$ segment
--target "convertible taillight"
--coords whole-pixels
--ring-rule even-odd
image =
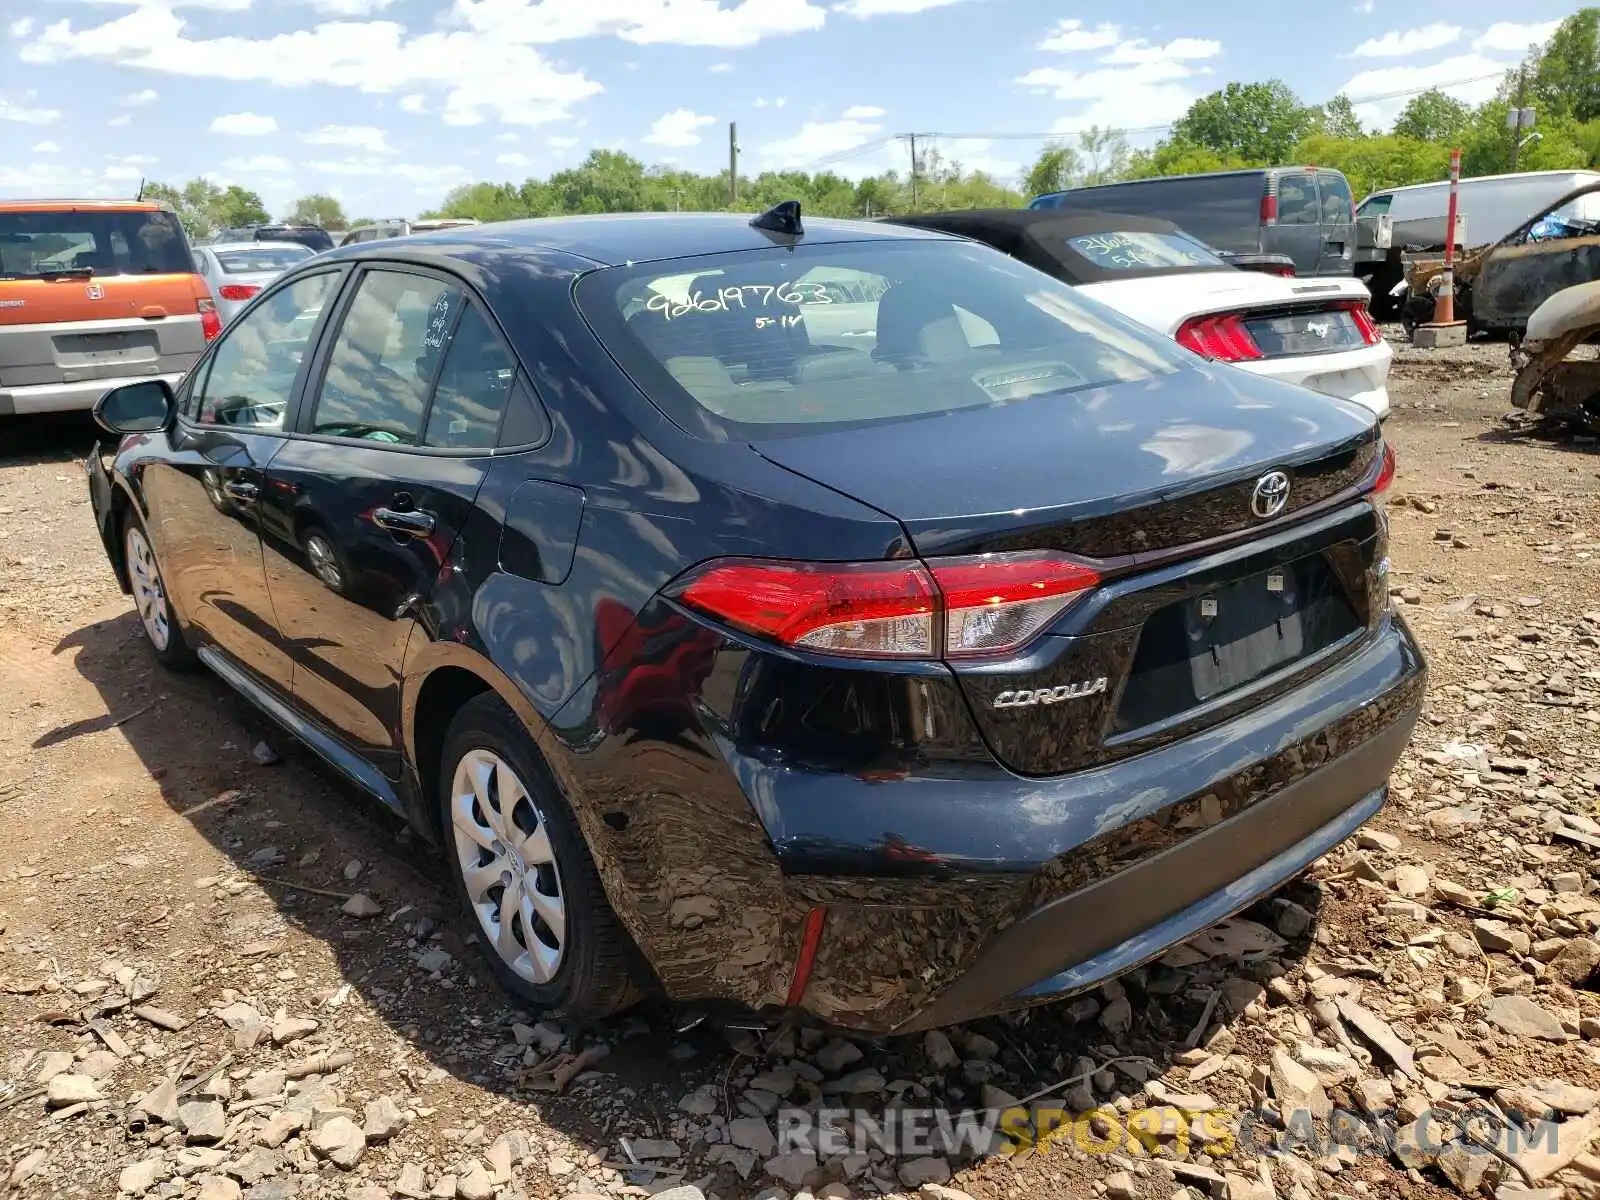
[[[1380,467],[1370,493],[1377,496],[1387,490],[1394,480],[1397,469],[1397,461],[1395,452],[1391,444],[1384,442]]]
[[[1363,337],[1364,342],[1368,345],[1376,345],[1383,341],[1383,334],[1371,317],[1366,301],[1351,300],[1339,303],[1336,308],[1349,313]]]
[[[1174,336],[1180,344],[1204,357],[1224,362],[1235,362],[1259,359],[1264,355],[1237,314],[1213,314],[1193,318],[1183,323]]]
[[[234,301],[246,300],[257,294],[261,289],[259,285],[247,284],[224,284],[219,289],[220,296],[224,299]]]
[[[988,657],[1009,653],[1024,645],[1100,582],[1097,570],[1054,553],[1033,551],[920,561],[852,563],[801,563],[747,559],[717,560],[694,570],[668,592],[681,603],[734,629],[800,650],[862,658],[921,659]]]

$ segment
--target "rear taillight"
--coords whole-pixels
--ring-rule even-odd
[[[1260,220],[1262,224],[1273,224],[1277,220],[1278,212],[1278,201],[1276,195],[1269,194],[1262,197],[1260,208]]]
[[[261,290],[260,285],[240,284],[224,284],[219,289],[219,294],[224,299],[232,301],[240,301],[249,299]]]
[[[924,660],[997,656],[1017,650],[1100,582],[1096,570],[1052,552],[1018,552],[915,562],[797,563],[744,559],[722,560],[695,569],[669,592],[680,602],[735,629],[801,650],[863,658]]]
[[[1367,345],[1375,345],[1383,341],[1383,336],[1370,314],[1367,303],[1360,300],[1352,300],[1336,305],[1339,309],[1350,314]]]
[[[1378,472],[1370,493],[1377,496],[1387,490],[1394,480],[1397,468],[1397,462],[1395,453],[1390,443],[1384,442],[1382,450],[1382,456]]]
[[[1187,348],[1207,358],[1225,362],[1236,362],[1263,358],[1263,354],[1237,314],[1215,314],[1192,318],[1184,323],[1175,334],[1175,340]]]
[[[208,297],[197,299],[197,308],[201,318],[201,326],[204,338],[208,342],[215,339],[220,333],[222,329],[222,323],[214,301]]]

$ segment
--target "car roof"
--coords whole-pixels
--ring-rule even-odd
[[[568,254],[602,267],[768,248],[789,244],[790,239],[751,227],[749,214],[699,213],[616,213],[531,219],[452,228],[400,238],[350,244],[324,253],[321,258],[391,257],[402,253],[419,257],[484,259],[499,254],[542,250]],[[940,233],[867,221],[805,218],[800,244],[882,241],[941,237]]]
[[[131,212],[171,212],[166,206],[156,201],[143,201],[123,199],[63,198],[35,198],[31,199],[0,199],[0,211],[26,211],[30,210],[63,211],[93,210]]]
[[[310,250],[303,243],[290,241],[259,240],[259,241],[214,243],[207,243],[202,248],[215,252],[220,251],[256,251],[264,248],[269,249],[276,247],[293,247],[298,250]]]

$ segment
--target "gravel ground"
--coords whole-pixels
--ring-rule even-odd
[[[1510,381],[1503,344],[1432,353],[1397,346],[1391,431],[1401,462],[1392,498],[1396,591],[1434,667],[1431,699],[1381,818],[1279,896],[1149,968],[1072,1003],[924,1037],[852,1042],[809,1027],[758,1034],[703,1025],[679,1034],[673,1013],[649,1008],[601,1030],[574,1031],[509,1006],[461,939],[440,867],[386,815],[340,786],[215,679],[161,674],[103,560],[77,462],[94,434],[79,419],[0,427],[0,1195],[303,1198],[646,1196],[815,1197],[1196,1197],[1600,1197],[1600,995],[1600,903],[1590,865],[1600,844],[1599,461],[1585,445],[1509,441],[1499,433]],[[775,1108],[852,1107],[874,1120],[921,1109],[1006,1109],[1018,1098],[1066,1107],[1070,1136],[1016,1155],[779,1152]],[[1327,1138],[1332,1108],[1368,1117],[1339,1147]],[[1469,1108],[1522,1123],[1473,1126],[1492,1152],[1456,1130]]]

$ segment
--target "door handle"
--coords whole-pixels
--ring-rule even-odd
[[[229,481],[223,485],[223,491],[230,498],[245,503],[255,502],[259,495],[259,489],[257,485],[244,482]]]
[[[425,537],[434,533],[436,522],[433,514],[419,510],[397,510],[381,506],[373,512],[371,519],[378,527],[393,534]]]

